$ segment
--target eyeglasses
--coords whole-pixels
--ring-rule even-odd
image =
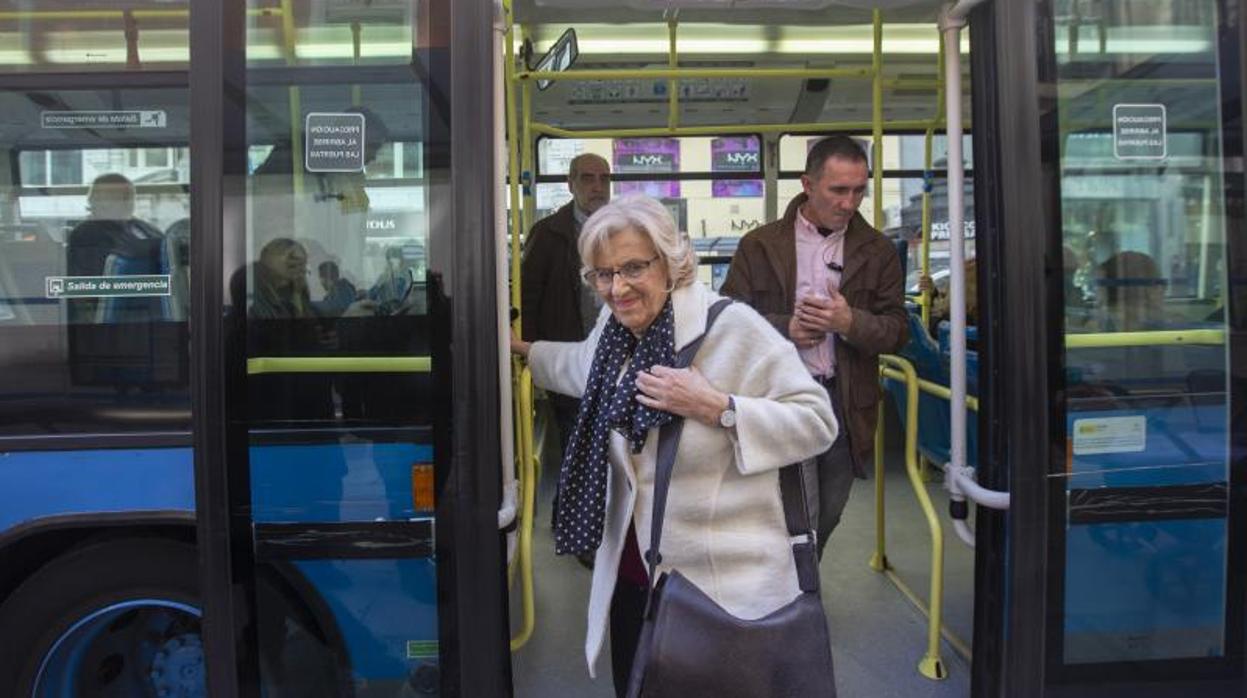
[[[660,256],[656,255],[648,260],[636,260],[627,262],[617,269],[594,269],[584,272],[583,277],[586,282],[600,290],[609,289],[613,283],[613,277],[617,274],[626,280],[633,281],[641,278],[654,262],[658,260]]]

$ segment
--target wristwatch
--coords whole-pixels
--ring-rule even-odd
[[[719,425],[726,429],[730,429],[736,426],[737,420],[734,399],[730,394],[728,397],[728,407],[719,414]]]

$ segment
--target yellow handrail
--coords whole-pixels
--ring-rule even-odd
[[[116,10],[101,9],[97,10],[26,10],[0,11],[0,21],[43,21],[80,20],[104,20],[123,19],[127,14],[136,19],[184,18],[189,16],[189,10],[181,9],[150,9]],[[249,16],[276,16],[283,13],[283,9],[274,7],[267,8],[254,8],[246,10]]]
[[[305,373],[428,373],[431,369],[431,358],[426,356],[393,356],[367,357],[336,356],[332,357],[256,357],[247,359],[247,375]]]
[[[942,119],[944,113],[941,107],[944,102],[944,84],[941,79],[938,87],[936,100],[937,104],[936,114],[924,134],[924,182],[923,191],[920,254],[920,275],[930,278],[930,265],[932,210],[931,174],[933,167],[933,144],[935,129]],[[921,319],[924,327],[929,327],[932,302],[930,290],[923,290],[920,295]],[[939,51],[937,59],[937,74],[944,76],[944,36],[941,32],[939,36]]]
[[[942,527],[920,473],[917,455],[918,383],[916,372],[911,363],[897,356],[880,355],[881,375],[904,380],[906,384],[906,396],[905,459],[907,475],[927,521],[932,543],[929,607],[926,611],[929,619],[926,651],[918,666],[919,673],[928,678],[938,680],[948,677],[941,658],[939,643],[942,629],[943,555],[943,536]],[[908,589],[891,568],[885,565],[883,571],[904,594]],[[876,499],[882,498],[883,478],[876,475]],[[878,560],[886,560],[885,550],[875,550]],[[877,429],[883,428],[881,422]]]
[[[625,69],[581,69],[565,71],[518,71],[514,78],[523,81],[584,81],[607,80],[719,78],[739,79],[744,78],[871,78],[871,70],[863,68],[665,68]]]
[[[876,476],[876,523],[877,531],[876,550],[870,562],[871,568],[884,573],[910,602],[927,617],[932,626],[938,625],[940,635],[966,660],[971,660],[972,652],[969,644],[939,622],[930,620],[936,616],[893,570],[887,561],[883,530],[884,470],[882,450],[883,443],[882,403],[877,424],[875,464]],[[920,501],[930,501],[926,490],[915,480],[909,464],[917,459],[917,417],[916,400],[913,394],[914,384],[920,391],[947,398],[951,395],[947,387],[919,378],[908,361],[900,357],[886,355],[881,357],[881,361],[895,365],[909,366],[909,371],[881,367],[880,376],[904,381],[907,386],[906,415],[906,460],[911,482]],[[967,395],[967,407],[978,410],[978,399]],[[939,565],[942,586],[942,556]],[[942,606],[942,597],[933,594],[931,598],[938,598]],[[936,577],[933,563],[933,588]],[[919,479],[924,482],[920,468]],[[942,529],[940,547],[942,551]]]
[[[1065,335],[1065,348],[1096,348],[1174,345],[1225,345],[1227,336],[1223,330],[1215,329],[1197,329],[1193,330],[1175,330],[1099,333],[1069,334]]]
[[[918,387],[921,391],[932,395],[946,399],[951,399],[951,389],[947,386],[918,377],[916,378]],[[979,407],[979,402],[976,396],[966,395],[966,405],[968,409],[978,412]],[[893,378],[904,379],[897,376],[888,376]]]
[[[875,9],[872,13],[873,44],[871,73],[872,85],[872,124],[871,128],[873,157],[871,165],[873,180],[871,196],[873,204],[873,222],[876,229],[881,230],[885,227],[882,185],[883,161],[883,91],[882,44],[883,40],[882,17],[880,10]]]
[[[507,29],[504,39],[506,123],[508,146],[508,189],[510,204],[510,221],[511,239],[510,272],[511,276],[510,297],[512,308],[520,309],[521,303],[521,206],[519,183],[520,174],[518,125],[516,112],[515,65],[512,9],[510,0],[503,2]],[[521,318],[517,318],[512,325],[517,333],[522,332]]]
[[[304,164],[303,121],[301,97],[301,88],[297,85],[289,85],[288,90],[292,159],[292,184],[294,197],[301,197],[304,191]],[[297,39],[292,0],[281,0],[281,34],[284,58],[288,66],[297,65]]]
[[[519,630],[509,641],[512,653],[522,648],[533,636],[536,624],[532,549],[533,523],[538,471],[534,442],[534,402],[531,372],[521,359],[514,357],[512,363],[517,477],[520,494],[517,522],[518,532],[518,548],[513,564],[508,570],[508,590],[513,582],[515,568],[519,570],[521,593],[521,622]],[[528,109],[530,82],[523,85],[523,127],[517,118],[516,61],[514,49],[515,24],[511,0],[503,0],[505,26],[504,45],[505,116],[508,139],[508,162],[510,213],[510,272],[511,276],[510,299],[513,308],[520,309],[522,296],[521,243],[526,204],[520,189],[521,172],[527,159],[527,152],[521,156],[520,143],[524,142],[528,151],[530,113]],[[517,316],[511,326],[516,333],[522,333],[522,320]]]
[[[668,126],[619,129],[568,129],[533,121],[531,127],[532,133],[562,138],[631,138],[636,137],[746,135],[771,133],[786,134],[819,133],[873,130],[874,121],[847,121],[794,124],[737,124],[710,126],[681,126],[673,129]],[[898,130],[915,130],[924,129],[930,124],[930,120],[894,120],[888,122],[889,127]]]
[[[515,413],[519,423],[517,456],[521,503],[518,532],[518,549],[516,560],[520,573],[522,621],[519,632],[511,638],[510,648],[513,653],[523,647],[531,638],[535,629],[535,604],[533,580],[532,542],[536,476],[536,457],[534,452],[533,421],[533,388],[530,370],[517,359],[512,364],[516,382],[517,409]]]
[[[679,124],[678,79],[672,76],[668,81],[668,127],[672,129],[677,128]],[[678,21],[677,16],[673,13],[668,20],[669,45],[668,50],[668,67],[672,70],[679,70],[677,47],[677,33]]]

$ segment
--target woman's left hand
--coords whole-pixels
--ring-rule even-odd
[[[718,425],[720,414],[729,407],[728,395],[715,389],[696,368],[676,369],[665,366],[654,366],[647,372],[638,372],[636,380],[638,391],[636,398],[639,403],[652,409],[662,410],[686,418],[691,418],[711,426]]]

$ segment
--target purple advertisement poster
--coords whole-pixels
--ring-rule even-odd
[[[613,173],[620,174],[651,173],[659,174],[679,172],[680,159],[680,142],[673,138],[633,138],[631,139],[614,139],[613,144]],[[628,181],[614,183],[614,194],[619,195],[628,193],[639,192],[655,198],[680,198],[680,183],[676,181]]]
[[[751,136],[743,137],[726,137],[714,138],[711,143],[712,159],[712,172],[761,172],[760,150],[758,138]],[[717,197],[763,197],[763,180],[712,180],[712,196]]]

